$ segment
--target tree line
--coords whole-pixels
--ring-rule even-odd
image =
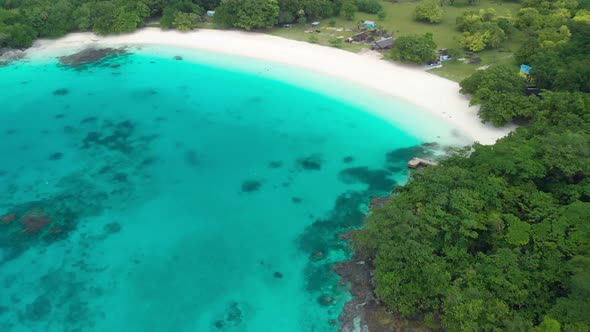
[[[525,0],[515,20],[516,26],[527,34],[528,41],[517,53],[517,62],[532,65],[528,78],[521,77],[514,67],[496,66],[476,73],[461,83],[462,92],[472,96],[472,103],[481,104],[480,117],[498,126],[517,120],[522,126],[490,147],[476,144],[456,151],[441,162],[441,166],[428,168],[414,173],[407,185],[395,189],[388,204],[372,212],[367,218],[365,228],[354,233],[354,245],[358,252],[372,260],[375,268],[376,294],[387,307],[407,317],[422,319],[433,329],[442,328],[451,331],[590,331],[590,194],[590,64],[588,56],[590,49],[590,2]],[[533,93],[526,89],[533,85],[540,89]],[[473,20],[486,23],[490,20],[478,18]]]

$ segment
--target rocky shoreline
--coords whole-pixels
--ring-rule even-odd
[[[374,277],[374,272],[375,268],[372,258],[368,257],[362,257],[359,254],[355,253],[352,259],[338,263],[332,268],[341,278],[341,282],[350,285],[349,290],[353,297],[351,300],[346,303],[339,317],[341,332],[391,332],[395,331],[412,332],[421,332],[430,331],[421,320],[409,320],[401,317],[389,311],[381,302],[375,292],[376,284]],[[372,197],[370,205],[370,210],[381,207],[389,200],[389,197]],[[353,231],[349,231],[340,235],[340,238],[350,243],[352,237]]]
[[[22,59],[25,55],[25,51],[17,49],[5,48],[0,48],[0,67],[6,66],[10,64],[11,62],[16,61]]]

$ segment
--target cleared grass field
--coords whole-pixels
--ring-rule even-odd
[[[309,42],[311,37],[317,43],[322,45],[333,46],[330,42],[337,38],[344,39],[356,33],[357,23],[361,20],[377,21],[378,27],[398,36],[431,32],[439,48],[460,48],[459,41],[461,34],[456,28],[456,19],[463,11],[494,8],[499,16],[515,16],[520,4],[489,0],[481,0],[472,6],[468,5],[466,0],[456,0],[454,6],[444,6],[445,15],[442,22],[438,24],[430,24],[413,21],[413,10],[419,2],[395,2],[381,1],[386,15],[386,19],[380,20],[374,15],[359,12],[353,21],[347,21],[340,17],[322,20],[319,28],[320,34],[314,31],[310,24],[301,25],[293,24],[291,29],[277,28],[266,31],[270,34],[292,39]],[[482,62],[478,64],[466,64],[455,60],[444,63],[444,67],[430,70],[435,74],[455,81],[459,81],[470,75],[480,67],[500,62],[516,65],[511,57],[512,53],[518,49],[522,41],[523,37],[520,32],[516,32],[499,50],[487,50],[477,53],[476,56],[481,58]],[[342,43],[338,47],[354,52],[358,52],[369,45]],[[310,30],[315,32],[305,32]]]

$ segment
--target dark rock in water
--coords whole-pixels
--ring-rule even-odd
[[[71,55],[59,57],[59,60],[62,65],[74,67],[78,67],[89,64],[102,61],[109,57],[125,54],[127,52],[123,49],[105,48],[89,48],[76,53]]]
[[[273,275],[273,277],[279,279],[283,278],[283,274],[279,272],[274,272]]]
[[[120,64],[116,63],[114,64],[112,64],[111,67],[114,68],[119,68],[120,66]]]
[[[241,309],[239,307],[237,302],[232,302],[228,307],[225,312],[225,321],[235,326],[241,323],[243,318]]]
[[[282,167],[283,163],[284,162],[278,161],[270,161],[268,165],[269,167],[274,169]]]
[[[98,119],[96,116],[90,116],[85,118],[80,121],[81,124],[96,123]]]
[[[342,162],[347,164],[352,162],[354,161],[354,157],[350,156],[347,156],[343,158],[342,161]]]
[[[322,160],[321,156],[318,154],[313,155],[308,157],[297,159],[297,165],[302,168],[306,170],[321,170]]]
[[[335,299],[331,296],[327,294],[321,294],[323,295],[319,296],[317,300],[320,305],[324,306],[328,306],[332,305],[336,303]]]
[[[292,202],[296,204],[298,204],[302,202],[302,199],[298,197],[292,197]]]
[[[63,153],[59,152],[55,152],[57,153],[54,153],[49,156],[49,160],[54,161],[61,159],[63,157]]]
[[[63,127],[63,131],[65,134],[69,134],[75,132],[75,128],[72,126],[71,126],[68,125]]]
[[[0,306],[0,315],[1,317],[4,313],[8,312],[8,310],[9,308],[5,306],[1,305]]]
[[[313,253],[311,257],[313,261],[317,261],[322,260],[325,256],[324,252],[321,251],[317,251]]]
[[[8,130],[7,131],[6,129],[5,134],[10,135],[12,135],[17,132],[15,131],[17,130],[11,129]]]
[[[114,181],[123,183],[128,181],[128,175],[124,173],[116,173],[113,177],[113,179]]]
[[[149,157],[145,159],[141,162],[142,167],[143,166],[148,166],[154,164],[157,160],[157,159],[153,157]]]
[[[51,303],[48,297],[43,295],[37,297],[34,301],[26,306],[25,312],[25,316],[27,320],[36,321],[42,320],[50,314],[52,307]]]
[[[121,228],[121,227],[120,223],[116,222],[112,222],[107,224],[103,227],[103,229],[106,234],[114,234],[120,232]]]
[[[214,325],[216,328],[221,330],[221,328],[222,330],[224,326],[224,322],[221,320],[219,320],[215,322]]]
[[[69,90],[65,88],[61,88],[53,91],[53,95],[59,96],[63,96],[69,94]]]
[[[191,167],[195,168],[199,166],[200,164],[200,160],[196,151],[192,150],[189,150],[185,152],[184,157],[185,162]]]
[[[242,192],[254,192],[259,190],[261,186],[261,182],[256,180],[248,180],[243,182],[241,188]]]
[[[391,151],[386,154],[386,159],[388,163],[393,164],[399,164],[401,163],[405,165],[411,158],[418,156],[422,158],[428,159],[434,156],[434,151],[433,151],[436,146],[430,145],[430,143],[404,148],[397,149]]]
[[[440,145],[436,142],[424,142],[426,143],[422,143],[421,146],[431,148],[436,148]]]
[[[178,56],[178,55],[174,57],[174,59],[180,61],[178,60],[183,60],[183,57],[182,56]]]
[[[53,117],[56,119],[61,119],[65,117],[65,115],[63,114],[57,114]]]
[[[328,322],[330,326],[336,326],[337,324],[337,320],[335,319],[330,319]]]

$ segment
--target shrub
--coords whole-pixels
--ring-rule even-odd
[[[434,0],[427,0],[417,5],[414,11],[414,16],[415,20],[420,21],[432,23],[441,23],[444,13],[438,2]]]
[[[436,56],[435,49],[436,51],[436,43],[433,41],[431,33],[427,33],[423,35],[400,36],[402,37],[397,38],[394,44],[391,55],[394,60],[405,62],[411,62],[419,64],[423,64],[428,62]]]
[[[372,14],[376,14],[383,9],[383,8],[379,0],[356,0],[356,5],[358,9],[358,11]]]
[[[333,38],[329,40],[330,45],[337,48],[341,48],[343,43],[342,39],[338,38]]]

